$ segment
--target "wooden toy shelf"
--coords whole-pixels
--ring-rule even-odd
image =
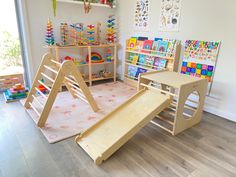
[[[174,51],[176,51],[174,53],[166,52],[160,52],[155,50],[139,49],[128,47],[129,41],[129,40],[126,41],[125,60],[124,80],[124,82],[128,84],[136,87],[138,82],[138,77],[132,77],[128,75],[128,68],[129,66],[133,66],[139,68],[141,68],[147,70],[147,72],[149,72],[166,69],[170,71],[178,71],[179,60],[181,47],[181,44],[176,44]],[[164,59],[168,62],[167,63],[165,68],[161,67],[156,67],[152,65],[144,64],[137,61],[135,64],[133,63],[129,59],[130,54],[143,55],[157,58]]]
[[[79,5],[84,5],[84,2],[80,1],[68,0],[57,0],[57,2],[64,3],[74,4]],[[97,3],[90,3],[91,6],[100,7],[111,8],[110,5]],[[114,8],[115,8],[115,6],[111,7]]]
[[[44,47],[48,48],[50,53],[55,56],[56,61],[60,61],[60,52],[63,51],[74,54],[78,54],[78,52],[79,50],[82,54],[83,56],[84,50],[88,50],[87,51],[89,58],[88,63],[82,64],[77,65],[78,69],[82,67],[88,67],[88,78],[85,79],[85,81],[89,83],[90,86],[92,86],[92,82],[95,81],[113,79],[115,83],[116,79],[116,74],[117,56],[117,48],[118,44],[101,44],[99,45],[85,45],[79,46],[81,45],[71,46],[46,46]],[[93,49],[97,49],[100,48],[104,48],[102,49],[111,48],[113,49],[113,60],[110,62],[106,61],[99,63],[92,63],[91,58]],[[92,78],[93,71],[93,67],[99,65],[113,65],[113,76],[109,77],[106,77]],[[71,51],[71,49],[78,50],[78,51],[75,52]]]

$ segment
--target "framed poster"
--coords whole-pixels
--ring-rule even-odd
[[[149,16],[150,4],[149,0],[137,0],[136,5],[135,12],[135,16],[134,29],[140,31],[148,31],[149,29]]]
[[[180,18],[181,10],[181,6],[182,0],[161,0],[161,6],[159,26],[159,30],[162,31],[179,31]]]

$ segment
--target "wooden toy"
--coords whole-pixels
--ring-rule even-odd
[[[115,25],[115,20],[114,15],[110,15],[108,20],[107,21],[107,32],[106,37],[107,43],[115,43],[116,41],[116,36],[117,38],[116,34]]]
[[[87,45],[85,34],[85,30],[84,25],[83,23],[78,23],[76,27],[78,32],[78,44],[81,45]]]
[[[47,25],[46,36],[45,41],[47,44],[47,45],[51,46],[49,45],[54,45],[55,41],[53,32],[53,28],[52,23],[50,19],[48,19]]]
[[[66,46],[69,44],[69,40],[68,42],[69,38],[69,34],[67,33],[69,33],[68,28],[68,24],[66,23],[61,23],[60,29],[61,39],[61,44],[59,45]]]
[[[97,25],[97,29],[96,27],[97,31],[97,34],[96,32],[97,37],[96,41],[96,45],[99,45],[101,42],[101,34],[100,36],[101,32],[101,23],[98,22]]]
[[[95,26],[93,25],[87,25],[87,41],[89,45],[93,45],[95,42]]]
[[[65,61],[62,63],[57,62],[51,54],[44,54],[42,61],[35,78],[31,89],[24,105],[26,109],[33,109],[38,116],[39,116],[39,120],[37,124],[40,127],[44,127],[48,117],[50,111],[52,107],[60,87],[63,82],[74,98],[78,98],[89,104],[95,113],[99,109],[85,82],[84,81],[82,76],[75,65],[72,61]],[[48,90],[49,94],[47,95],[41,92],[38,88],[39,85],[42,85]],[[53,84],[51,88],[44,83],[39,79],[43,77]],[[44,99],[44,103],[39,100],[36,93],[38,93]],[[35,103],[42,108],[41,113],[37,108],[36,110]],[[54,80],[47,72],[50,72],[56,76]]]
[[[90,0],[88,0],[88,4],[86,4],[86,0],[84,0],[84,10],[85,14],[88,14],[90,11],[92,7],[90,3]]]
[[[179,73],[167,71],[153,71],[155,72],[146,73],[139,75],[138,93],[121,105],[107,115],[94,125],[84,132],[77,136],[75,140],[95,162],[98,165],[108,158],[131,138],[143,127],[151,121],[154,124],[175,135],[186,129],[191,127],[201,121],[202,110],[205,98],[207,86],[207,80],[196,78],[190,76],[182,75]],[[187,108],[185,105],[189,95],[193,93],[195,90],[199,95],[199,104],[194,113],[189,117],[188,113],[183,112],[186,108],[191,111],[195,108],[188,106]],[[173,129],[171,130],[164,127],[163,125],[156,122],[155,117],[172,125]],[[174,120],[172,121],[162,115],[164,113],[170,113],[174,115]]]
[[[7,103],[20,100],[20,99],[28,97],[27,96],[28,90],[26,89],[25,88],[23,84],[19,83],[17,84],[15,84],[12,88],[8,89],[3,93],[5,100]]]
[[[101,63],[105,61],[103,60],[101,55],[100,54],[96,52],[92,52],[91,55],[91,63]],[[87,55],[86,60],[88,64],[89,61],[89,55]]]
[[[78,36],[77,32],[78,34],[77,29],[75,24],[70,24],[70,29],[69,30],[71,42],[70,44],[73,45],[77,45],[78,41]]]
[[[111,50],[109,47],[106,51],[106,60],[107,62],[111,62],[112,61],[112,57]]]
[[[171,97],[172,101],[169,107],[164,110],[159,114],[156,117],[152,122],[159,127],[167,131],[173,135],[175,135],[195,125],[200,122],[202,115],[203,108],[206,94],[207,90],[207,79],[198,78],[181,74],[179,73],[167,71],[152,71],[154,72],[140,74],[139,79],[139,90],[146,88],[152,89],[163,94],[169,95]]]

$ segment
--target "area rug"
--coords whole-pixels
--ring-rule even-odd
[[[115,108],[123,103],[136,93],[136,88],[132,87],[120,82],[103,84],[90,87],[89,88],[97,103],[100,110],[95,113],[90,106],[86,103],[79,99],[74,99],[69,92],[59,92],[57,96],[56,100],[50,113],[48,119],[44,128],[40,128],[42,132],[48,141],[50,143],[54,143],[76,135],[84,131],[94,124]],[[27,111],[34,122],[38,122],[38,117],[36,113],[31,109],[27,110]],[[39,110],[41,109],[35,105],[38,104],[34,103],[35,107]],[[38,99],[42,101],[44,99],[38,96]],[[21,103],[23,104],[26,100],[22,100]]]

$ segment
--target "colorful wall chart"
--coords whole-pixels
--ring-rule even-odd
[[[220,46],[220,42],[199,41],[197,40],[187,40],[185,43],[185,48],[183,61],[181,71],[182,74],[185,74],[193,76],[207,79],[209,83],[209,89],[208,91],[210,92],[212,81],[213,83],[213,77],[216,65],[219,49]]]
[[[145,31],[149,30],[149,14],[150,4],[149,0],[137,0],[136,4],[135,15],[135,20],[134,29],[136,30]]]
[[[159,30],[162,31],[178,31],[179,29],[180,20],[181,6],[181,1],[183,0],[162,0],[161,5],[161,9],[160,20],[159,25],[160,23]]]

